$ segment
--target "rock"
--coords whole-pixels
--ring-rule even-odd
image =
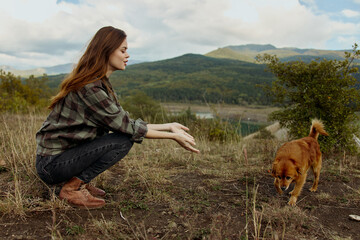
[[[359,221],[360,223],[360,216],[356,215],[349,215],[349,218],[352,220]]]
[[[177,224],[175,222],[171,221],[170,221],[168,225],[168,228],[176,228],[177,226]]]
[[[0,159],[0,166],[6,167],[5,166],[6,164],[4,160],[2,159]]]

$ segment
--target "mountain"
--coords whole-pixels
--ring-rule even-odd
[[[243,51],[250,52],[248,51],[260,52],[270,50],[274,50],[277,48],[270,44],[265,45],[251,44],[246,44],[248,45],[231,46],[227,47],[229,48],[236,51]]]
[[[118,71],[113,73],[111,77],[111,81],[116,92],[122,97],[129,95],[135,90],[139,90],[156,99],[163,101],[181,101],[218,102],[250,104],[268,104],[268,99],[262,92],[261,88],[256,87],[257,84],[270,83],[274,80],[273,74],[265,71],[265,65],[251,63],[243,61],[228,59],[219,59],[196,54],[185,54],[185,55],[170,59],[160,61],[137,64],[130,66],[124,71]]]
[[[309,62],[313,60],[326,58],[327,59],[334,59],[343,60],[345,50],[326,50],[310,49],[288,48],[277,48],[274,46],[269,44],[265,45],[249,44],[247,45],[231,46],[227,46],[210,52],[204,55],[207,56],[217,58],[225,58],[246,61],[254,63],[256,62],[255,57],[259,54],[261,55],[266,53],[267,54],[275,55],[282,61],[289,61],[300,60],[307,62]]]
[[[195,102],[209,102],[214,103],[223,102],[231,104],[252,104],[267,105],[271,104],[270,99],[264,94],[262,89],[256,86],[266,84],[270,84],[275,78],[271,72],[265,70],[267,65],[255,63],[244,60],[240,60],[225,58],[218,58],[195,54],[186,54],[181,56],[165,60],[135,64],[128,66],[126,71],[116,71],[111,76],[111,82],[121,100],[139,90],[160,101],[167,102],[171,101],[178,102],[184,102],[188,101]],[[255,45],[249,45],[247,46],[234,46],[232,48],[222,48],[224,52],[238,53],[239,51],[251,53],[258,52],[269,52],[273,51],[282,52],[282,57],[291,59],[292,55],[288,53],[308,54],[312,51],[312,54],[321,53],[330,57],[338,57],[333,51],[323,52],[316,50],[289,48],[277,49],[270,45],[261,46]],[[51,88],[57,88],[66,74],[48,76],[48,83]],[[360,81],[360,74],[355,76]],[[304,55],[301,57],[308,56],[313,57],[309,55]]]
[[[343,60],[345,50],[321,50],[315,49],[285,48],[277,48],[270,44],[261,45],[259,44],[249,44],[245,45],[232,45],[220,48],[217,49],[205,54],[204,56],[221,59],[230,59],[253,63],[256,63],[255,57],[259,54],[268,54],[275,55],[282,61],[292,61],[301,59],[302,61],[309,62],[318,58],[334,59]],[[12,72],[15,76],[27,77],[31,75],[38,76],[42,76],[43,74],[54,75],[68,73],[72,70],[74,63],[66,63],[68,64],[57,65],[50,67],[42,67],[24,70],[19,70],[9,66],[0,66],[0,69],[6,72]],[[144,63],[143,61],[135,60],[129,60],[129,66]],[[360,63],[360,60],[354,61]]]
[[[50,67],[44,67],[46,75],[54,75],[64,73],[69,73],[72,69],[74,65],[73,63],[68,63],[66,64],[58,65]]]
[[[9,66],[4,65],[0,66],[0,70],[1,69],[6,72],[10,72],[16,76],[25,77],[30,77],[28,76],[33,75],[36,77],[41,76],[45,74],[50,75],[54,75],[63,73],[67,73],[71,71],[73,64],[69,63],[70,64],[55,65],[57,66],[36,68],[25,70],[19,70]]]
[[[40,76],[46,73],[46,70],[43,68],[37,68],[26,70],[18,70],[9,66],[3,65],[1,67],[0,65],[0,69],[4,71],[5,72],[10,72],[17,76],[26,77],[31,76],[29,75]]]
[[[111,82],[115,90],[120,98],[126,97],[139,90],[160,101],[167,101],[184,102],[188,101],[197,102],[209,102],[216,103],[221,102],[237,104],[260,104],[265,105],[270,103],[268,99],[263,93],[261,88],[256,87],[257,84],[270,83],[274,80],[273,75],[265,71],[265,65],[251,63],[243,61],[227,59],[219,59],[196,54],[187,54],[175,58],[158,61],[129,65],[125,71],[116,71],[111,76]],[[65,75],[61,75],[49,76],[49,86],[53,88],[57,87]]]
[[[17,76],[24,77],[28,77],[31,75],[33,75],[37,77],[45,74],[50,75],[55,75],[68,73],[73,69],[74,63],[66,63],[68,64],[54,65],[56,66],[46,67],[42,67],[24,70],[19,70],[15,68],[6,65],[0,66],[0,70],[1,69],[6,72],[10,72]],[[135,60],[131,60],[130,62],[129,60],[129,65],[136,64],[143,62],[144,61]]]

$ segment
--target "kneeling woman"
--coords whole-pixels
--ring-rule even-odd
[[[122,159],[130,150],[134,142],[141,143],[143,138],[158,139],[173,139],[186,149],[196,153],[200,152],[193,147],[195,143],[194,138],[186,132],[188,128],[178,123],[154,124],[148,124],[140,119],[134,120],[130,118],[128,112],[124,111],[118,102],[116,96],[109,80],[110,75],[117,70],[125,70],[129,56],[127,52],[128,47],[125,32],[119,29],[111,27],[102,27],[95,35],[89,44],[85,52],[74,69],[62,82],[60,92],[53,98],[49,107],[51,112],[36,135],[37,145],[36,168],[41,179],[48,184],[55,184],[65,182],[59,194],[60,199],[65,199],[68,203],[80,207],[95,208],[105,206],[105,201],[99,197],[106,195],[104,191],[89,184],[90,181]]]

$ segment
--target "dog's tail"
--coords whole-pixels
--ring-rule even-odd
[[[315,119],[312,120],[312,125],[310,129],[309,137],[312,137],[316,139],[317,141],[319,134],[323,135],[328,136],[328,133],[324,130],[324,126],[321,120]]]

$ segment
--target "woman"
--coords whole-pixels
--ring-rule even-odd
[[[128,48],[125,31],[108,26],[101,28],[94,36],[80,60],[69,76],[62,81],[60,91],[52,100],[50,106],[51,112],[36,135],[37,145],[36,167],[38,174],[42,180],[49,184],[54,184],[65,182],[59,194],[60,199],[65,199],[69,204],[80,207],[93,208],[105,206],[105,201],[99,197],[104,196],[106,192],[89,184],[91,180],[123,158],[130,150],[134,142],[141,143],[143,138],[158,139],[172,139],[188,150],[196,153],[200,152],[192,146],[196,144],[194,138],[186,132],[188,128],[178,123],[156,124],[148,124],[140,119],[134,120],[130,118],[128,112],[124,111],[118,102],[109,80],[110,75],[117,70],[125,70],[129,56],[127,52]]]

